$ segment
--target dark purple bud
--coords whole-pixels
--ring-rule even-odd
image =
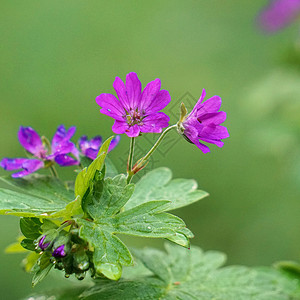
[[[62,245],[58,247],[53,250],[52,255],[52,256],[57,258],[66,256],[66,253],[64,247],[65,249],[65,245]]]
[[[51,242],[44,242],[46,237],[46,235],[45,235],[39,240],[38,245],[41,249],[42,250],[44,251],[45,250],[49,247],[50,243]]]

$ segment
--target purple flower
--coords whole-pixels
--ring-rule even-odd
[[[52,256],[56,258],[62,257],[66,256],[66,253],[64,247],[65,249],[65,245],[60,245],[60,246],[54,249],[52,253]]]
[[[279,30],[288,25],[295,20],[300,13],[300,0],[273,0],[264,10],[260,15],[258,21],[260,25],[265,31],[272,32]]]
[[[25,127],[21,126],[18,133],[18,136],[20,143],[34,158],[3,158],[0,164],[1,167],[9,171],[23,169],[22,171],[12,174],[12,177],[16,178],[25,176],[34,172],[44,167],[44,161],[54,161],[62,166],[67,166],[79,164],[79,161],[67,154],[71,154],[77,158],[78,156],[78,151],[75,146],[69,139],[74,135],[76,128],[71,126],[66,132],[64,125],[59,125],[52,140],[51,149],[48,149],[43,143],[41,138],[35,130],[30,127]],[[47,155],[50,151],[51,155]]]
[[[97,155],[102,144],[102,137],[100,136],[96,136],[90,140],[89,141],[87,136],[82,136],[79,140],[78,142],[80,150],[82,154],[83,155],[93,160],[96,159]],[[120,136],[115,136],[117,137],[113,138],[111,142],[109,147],[108,152],[114,149],[119,142],[120,138]]]
[[[218,111],[221,106],[221,99],[219,96],[215,96],[203,102],[206,94],[204,88],[202,94],[202,95],[189,115],[182,115],[180,122],[178,122],[178,131],[190,142],[194,144],[204,153],[210,152],[210,149],[205,145],[199,142],[199,140],[216,145],[221,148],[223,145],[222,139],[229,137],[229,135],[226,127],[219,125],[224,122],[226,118],[226,113],[222,111]],[[184,108],[186,113],[185,106]]]
[[[161,82],[159,78],[147,84],[143,91],[141,83],[136,74],[132,72],[126,75],[126,84],[118,77],[116,77],[113,86],[116,92],[118,99],[113,95],[103,93],[96,97],[97,104],[102,107],[100,112],[109,116],[115,119],[115,122],[112,128],[113,132],[117,134],[121,134],[125,133],[130,137],[137,137],[141,132],[148,133],[146,132],[160,133],[162,129],[168,126],[169,118],[166,114],[159,111],[167,106],[171,99],[168,91],[164,90],[160,90],[161,86]]]
[[[39,240],[38,245],[43,251],[47,249],[50,244],[50,242],[44,242],[44,241],[46,237],[46,235],[45,235]]]

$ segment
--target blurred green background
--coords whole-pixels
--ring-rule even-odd
[[[228,113],[226,124],[231,135],[222,149],[212,146],[211,153],[205,155],[198,149],[177,136],[175,132],[170,134],[176,142],[168,151],[156,152],[152,167],[166,166],[172,169],[175,177],[195,178],[201,188],[209,192],[211,197],[175,212],[183,218],[196,236],[192,242],[206,250],[213,249],[226,252],[229,264],[268,265],[280,259],[299,259],[300,249],[299,226],[300,194],[299,115],[300,109],[299,70],[291,65],[296,64],[294,44],[298,29],[295,25],[275,35],[269,36],[262,34],[255,25],[255,18],[265,2],[259,1],[212,0],[186,1],[109,1],[89,0],[15,1],[1,0],[0,5],[0,44],[1,107],[0,130],[1,143],[0,156],[14,157],[24,155],[17,139],[17,132],[20,125],[32,127],[51,138],[58,124],[76,125],[78,129],[74,141],[84,134],[91,136],[100,134],[105,138],[110,137],[113,120],[99,113],[99,108],[93,99],[102,92],[113,92],[112,84],[115,76],[123,77],[132,70],[137,73],[144,85],[157,77],[162,80],[162,88],[169,90],[173,101],[164,112],[174,115],[176,106],[187,93],[197,99],[205,87],[208,97],[219,94],[223,101],[222,109]],[[0,239],[0,294],[2,299],[18,299],[32,292],[30,285],[31,276],[23,272],[19,266],[22,256],[4,254],[4,248],[15,240],[18,232],[18,217],[0,216]],[[125,171],[124,158],[130,141],[123,135],[120,145],[110,154],[120,171]],[[34,290],[39,290],[49,286],[62,286],[73,282],[52,274]],[[154,245],[160,248],[163,242],[143,239],[129,239],[131,246]],[[63,169],[63,177],[70,178],[75,176],[73,169]],[[139,144],[145,148],[153,137],[149,134],[147,140]],[[172,116],[173,124],[178,120]],[[0,175],[7,174],[1,169]]]

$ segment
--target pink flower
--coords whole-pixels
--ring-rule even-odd
[[[121,134],[125,133],[130,137],[137,137],[141,132],[145,133],[149,132],[158,133],[162,132],[162,128],[168,127],[169,118],[166,114],[159,111],[167,106],[171,99],[168,91],[164,90],[160,90],[161,86],[160,79],[157,79],[147,84],[143,91],[141,83],[136,74],[132,72],[126,75],[126,84],[117,76],[113,85],[118,98],[111,94],[101,94],[96,97],[96,101],[99,106],[101,106],[100,112],[115,119],[115,122],[112,128],[113,132],[117,134]]]
[[[218,96],[214,96],[203,102],[206,94],[204,88],[202,94],[191,113],[185,116],[186,110],[184,106],[183,109],[185,112],[181,117],[181,121],[177,124],[178,128],[178,132],[184,136],[188,141],[194,144],[204,153],[210,152],[209,147],[204,144],[199,142],[199,140],[208,143],[214,144],[221,148],[224,144],[221,140],[230,137],[226,127],[219,125],[224,122],[226,118],[226,113],[219,110],[221,106],[221,98]]]

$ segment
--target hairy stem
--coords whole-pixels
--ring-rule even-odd
[[[129,156],[128,155],[127,170],[127,183],[129,183],[133,175],[132,172],[132,168],[134,152],[135,139],[133,136],[130,141]]]
[[[153,146],[148,152],[142,159],[141,162],[143,162],[147,160],[153,153],[158,147],[167,133],[171,131],[172,129],[177,127],[177,125],[173,125],[171,126],[166,129],[165,129],[156,142]]]

